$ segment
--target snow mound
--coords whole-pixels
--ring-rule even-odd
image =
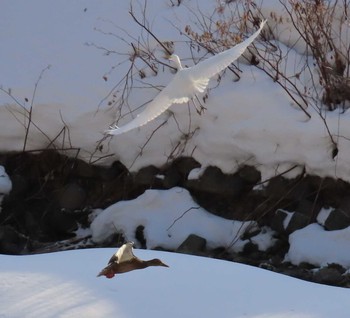
[[[191,233],[202,237],[206,239],[208,248],[226,247],[230,250],[237,252],[241,251],[248,241],[240,238],[243,233],[250,227],[256,226],[255,222],[243,222],[225,219],[211,214],[207,211],[196,204],[187,190],[179,187],[176,187],[169,190],[149,190],[134,200],[119,202],[107,208],[98,214],[91,224],[92,235],[94,242],[101,242],[117,231],[123,233],[127,240],[137,242],[135,235],[135,229],[139,226],[144,226],[144,236],[147,242],[147,248],[152,249],[160,246],[166,249],[176,249]],[[271,236],[270,232],[265,232],[262,236],[256,239],[260,246],[265,248],[272,244]]]
[[[300,230],[294,232],[289,237],[290,248],[285,258],[286,261],[290,261],[292,264],[297,265],[304,262],[318,266],[327,266],[327,264],[336,263],[341,265],[346,268],[350,269],[350,227],[342,230],[331,231],[327,231],[321,226],[317,224],[310,224],[310,225]]]

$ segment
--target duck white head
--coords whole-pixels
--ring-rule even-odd
[[[127,242],[119,248],[115,255],[117,259],[117,262],[120,263],[132,260],[135,256],[134,257],[133,250],[134,242]]]

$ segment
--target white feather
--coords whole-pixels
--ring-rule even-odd
[[[133,242],[129,242],[121,246],[111,259],[110,261],[116,259],[116,262],[119,263],[125,262],[130,260],[134,258],[135,257],[133,253],[133,247],[134,243]]]
[[[113,127],[105,132],[108,134],[115,135],[124,133],[128,131],[144,125],[151,121],[167,110],[172,104],[177,103],[179,104],[188,102],[197,92],[202,93],[208,85],[210,78],[217,74],[223,70],[238,58],[260,33],[266,21],[264,21],[256,32],[247,39],[232,48],[217,54],[189,68],[183,68],[177,55],[172,55],[170,59],[177,65],[178,71],[169,84],[146,106],[145,110],[136,116],[132,121],[121,127]]]

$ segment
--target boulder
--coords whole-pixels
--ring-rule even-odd
[[[22,175],[17,174],[13,174],[15,175],[11,176],[12,185],[12,189],[10,193],[9,197],[14,200],[18,200],[18,197],[25,195],[29,190],[30,192],[30,186],[27,179]]]
[[[345,270],[343,271],[338,268],[334,267],[324,267],[314,272],[313,278],[315,282],[331,285],[341,285],[344,279],[343,274]]]
[[[121,180],[126,176],[130,173],[129,172],[127,168],[119,161],[114,161],[109,167],[101,166],[95,166],[95,169],[99,179],[103,180],[104,181],[112,181],[116,179],[120,179]]]
[[[181,253],[194,254],[194,255],[203,253],[205,251],[206,245],[206,239],[203,238],[199,236],[192,234],[187,237],[187,238],[177,249],[176,251]]]
[[[164,173],[164,177],[163,184],[166,189],[169,189],[173,187],[180,186],[181,186],[183,182],[183,178],[180,173],[175,166],[170,166]]]
[[[290,234],[297,230],[298,230],[306,226],[310,223],[310,217],[302,213],[296,212],[289,212],[285,210],[281,209],[277,209],[279,210],[276,210],[275,215],[271,220],[271,221],[270,225],[272,229],[280,233]]]
[[[160,173],[160,169],[154,166],[148,166],[143,168],[142,168],[137,172],[134,174],[133,179],[135,183],[135,184],[139,185],[148,186],[152,186],[158,181],[156,176]]]
[[[248,175],[243,178],[241,177],[239,172],[234,174],[224,174],[220,169],[216,167],[211,166],[206,168],[204,172],[199,179],[187,180],[186,182],[186,186],[189,190],[221,195],[222,196],[237,197],[245,191],[249,191],[254,185],[251,181],[247,181]]]
[[[65,186],[63,190],[59,196],[59,203],[61,208],[69,210],[83,209],[85,207],[85,203],[87,196],[86,192],[79,184],[75,183],[70,183]]]
[[[314,222],[322,207],[322,205],[317,201],[312,201],[307,199],[303,199],[299,201],[298,202],[295,211],[300,213],[309,217],[312,222]]]
[[[42,221],[42,225],[41,230],[49,237],[49,241],[53,241],[57,240],[64,239],[74,236],[73,232],[78,229],[78,225],[76,219],[76,217],[74,213],[59,209],[53,208],[50,212],[46,214]]]
[[[278,209],[275,211],[275,215],[271,218],[270,225],[270,227],[274,230],[280,233],[285,233],[285,228],[284,224],[285,220],[287,217],[289,212],[282,209]]]
[[[293,233],[295,231],[305,227],[310,223],[310,217],[308,217],[308,216],[298,212],[294,212],[286,228],[286,232],[289,234]]]
[[[350,217],[346,212],[341,209],[333,209],[329,214],[324,224],[325,229],[330,230],[328,231],[334,230],[338,230],[346,228],[350,226]]]
[[[238,175],[248,183],[252,185],[254,185],[260,181],[261,181],[261,173],[255,167],[251,166],[243,166],[237,171]]]
[[[201,166],[196,160],[190,157],[182,157],[174,160],[164,171],[164,177],[165,175],[164,184],[165,188],[170,188],[176,186],[183,186],[192,170]]]
[[[26,244],[27,240],[24,236],[19,233],[13,228],[11,226],[5,225],[6,226],[0,225],[0,253],[3,254],[11,254],[16,255],[21,254]]]
[[[82,160],[81,160],[74,158],[70,158],[69,160],[71,164],[70,165],[66,165],[68,169],[74,170],[72,171],[67,170],[68,174],[73,172],[73,174],[79,177],[88,178],[93,178],[97,176],[97,172],[94,166]]]

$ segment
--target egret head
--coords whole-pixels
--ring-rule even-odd
[[[168,60],[173,62],[179,71],[180,70],[182,69],[182,67],[179,57],[175,54],[171,54],[173,55],[167,56],[167,58]]]

